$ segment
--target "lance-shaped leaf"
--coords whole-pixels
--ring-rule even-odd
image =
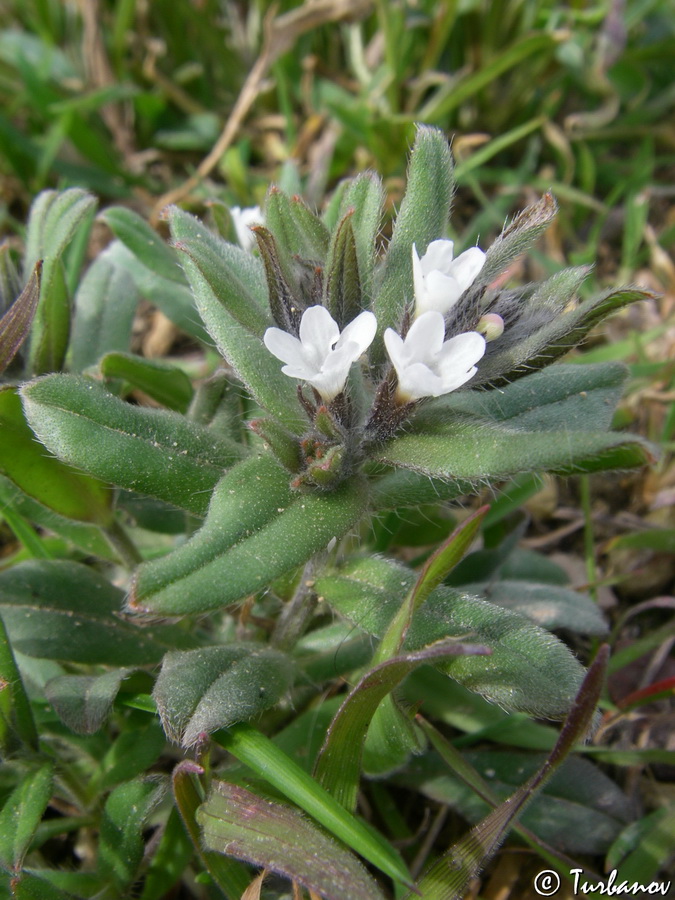
[[[530,333],[523,322],[524,337],[513,342],[505,341],[503,348],[499,346],[499,340],[488,345],[488,351],[478,367],[478,372],[471,382],[472,386],[487,384],[503,384],[530,374],[534,370],[546,367],[579,343],[595,325],[611,314],[634,302],[653,298],[651,293],[634,288],[626,288],[607,292],[596,297],[583,300],[549,319],[540,327]],[[565,279],[559,279],[561,287]]]
[[[245,451],[242,447],[200,427],[174,412],[143,408],[126,403],[108,392],[95,381],[79,376],[53,375],[31,382],[22,388],[22,397],[28,422],[43,444],[60,459],[97,477],[121,487],[153,496],[199,515],[205,514],[212,490],[225,469],[241,458]]]
[[[296,195],[290,198],[277,187],[272,186],[267,196],[265,204],[265,222],[274,236],[281,251],[289,263],[295,255],[322,265],[328,252],[329,234],[325,225],[309,208],[300,197]]]
[[[374,880],[355,856],[297,810],[285,804],[264,799],[240,786],[220,781],[214,783],[205,802],[197,813],[206,847],[235,857],[286,876],[329,900],[343,900],[348,897],[364,900],[384,900],[384,895]]]
[[[363,746],[371,720],[382,700],[411,672],[420,665],[455,655],[489,653],[489,649],[478,645],[447,641],[438,643],[415,652],[392,658],[378,665],[367,673],[345,699],[330,726],[315,768],[315,777],[346,809],[354,811],[356,804]]]
[[[70,367],[77,372],[97,363],[101,356],[110,351],[126,351],[129,347],[134,316],[139,297],[134,281],[123,268],[114,262],[110,250],[105,250],[91,265],[76,292],[74,300],[75,310],[70,343]]]
[[[217,303],[245,329],[252,334],[261,337],[266,327],[273,324],[267,311],[267,291],[263,272],[259,261],[249,253],[238,247],[227,243],[212,232],[199,220],[176,207],[172,207],[169,217],[173,241],[183,263],[188,258],[210,288]],[[188,280],[194,289],[194,283],[189,268],[186,272]],[[209,329],[209,322],[205,320]]]
[[[330,832],[382,871],[403,884],[409,884],[409,877],[405,865],[390,844],[376,831],[366,826],[343,807],[289,756],[261,733],[246,723],[240,723],[228,729],[217,732],[215,738],[224,748],[311,816]]]
[[[92,734],[99,729],[109,714],[122,682],[133,670],[128,668],[121,668],[96,676],[74,675],[56,676],[45,685],[45,696],[61,720],[68,728],[79,734]]]
[[[0,471],[24,492],[47,508],[69,519],[103,525],[109,524],[112,518],[112,493],[108,486],[74,469],[55,458],[47,455],[44,450],[35,440],[35,435],[26,421],[20,398],[14,388],[7,386],[0,389],[0,426],[2,430],[2,440],[0,444]]]
[[[407,189],[396,220],[391,240],[383,264],[379,286],[375,293],[374,307],[380,335],[389,326],[398,331],[406,303],[413,301],[412,244],[416,245],[418,253],[422,255],[431,241],[442,237],[449,217],[453,190],[452,158],[446,138],[441,131],[423,126],[419,126],[408,169]]]
[[[324,303],[342,330],[364,310],[364,301],[359,269],[355,237],[352,225],[353,212],[349,212],[341,221],[335,232],[327,264],[327,275],[324,286],[325,294]]]
[[[22,281],[14,257],[14,253],[8,241],[4,241],[0,246],[0,314],[3,315],[15,301],[16,297],[21,293],[22,285]]]
[[[373,273],[376,256],[376,243],[381,221],[384,202],[384,194],[381,180],[375,173],[365,172],[353,179],[344,193],[340,207],[341,218],[350,213],[352,230],[354,236],[364,309],[370,308],[373,289]]]
[[[461,900],[468,884],[496,851],[504,839],[511,824],[540,789],[548,782],[578,741],[585,739],[589,731],[603,684],[609,652],[606,644],[600,650],[581,685],[556,745],[539,771],[520,788],[503,804],[494,810],[462,840],[456,844],[426,872],[416,886],[417,891],[408,895],[405,900],[410,900],[419,893],[429,900]]]
[[[417,612],[407,634],[403,650],[413,651],[439,640],[453,638],[485,645],[493,651],[488,661],[478,657],[459,657],[443,664],[442,671],[469,689],[506,708],[555,719],[566,715],[583,676],[583,668],[565,645],[555,637],[519,615],[451,588],[438,587]],[[317,593],[362,631],[381,637],[397,614],[406,595],[415,583],[415,573],[405,567],[383,559],[372,558],[353,561],[333,573],[318,576],[315,585]]]
[[[184,652],[173,652],[166,655],[154,689],[153,694],[166,734],[173,741],[190,748],[204,735],[237,722],[250,720],[277,703],[290,686],[292,679],[292,664],[287,656],[274,649],[250,643],[239,643],[225,646],[210,647]]]
[[[0,813],[0,865],[13,872],[19,872],[30,844],[52,795],[53,779],[53,767],[49,762],[29,772],[8,797]]]
[[[117,896],[124,896],[136,878],[143,859],[145,848],[143,830],[148,817],[161,798],[165,789],[156,776],[143,779],[139,778],[121,785],[114,789],[107,798],[101,820],[98,859],[99,870],[109,885],[115,889]]]
[[[118,353],[110,352],[101,358],[98,369],[105,378],[121,378],[131,387],[142,391],[154,400],[171,410],[183,413],[187,411],[194,393],[190,379],[183,370],[165,360],[148,359],[128,353]]]
[[[168,649],[191,644],[190,638],[170,628],[141,628],[127,622],[118,616],[125,594],[89,567],[65,560],[30,560],[0,572],[0,611],[14,650],[30,656],[80,663],[118,666],[154,664],[160,661]]]
[[[38,261],[24,289],[5,313],[0,320],[0,373],[4,372],[18,351],[21,345],[28,335],[37,307],[40,291],[42,262]]]
[[[97,217],[110,228],[113,233],[137,258],[140,262],[152,272],[186,287],[186,280],[181,270],[176,254],[144,219],[132,210],[126,207],[114,206],[105,210]]]
[[[429,430],[453,419],[471,416],[493,422],[505,423],[512,428],[536,431],[571,431],[576,432],[605,430],[610,427],[615,407],[619,400],[628,372],[621,363],[604,363],[593,365],[574,365],[560,364],[535,373],[497,390],[455,392],[433,400],[421,407],[412,422],[413,429]]]
[[[287,427],[296,433],[305,432],[308,420],[302,415],[297,399],[296,382],[284,375],[277,359],[266,349],[261,339],[248,331],[220,302],[206,279],[192,260],[187,258],[184,264],[193,292],[197,308],[209,332],[220,351],[259,405],[273,414]]]
[[[559,585],[543,584],[528,581],[507,579],[488,584],[463,584],[462,589],[477,596],[482,596],[490,602],[526,616],[540,626],[549,630],[561,628],[583,634],[601,636],[607,633],[608,625],[597,605],[589,596]]]
[[[625,823],[631,820],[631,803],[618,785],[588,759],[573,757],[567,760],[523,814],[522,823],[542,839],[569,853],[595,855],[604,854]],[[448,769],[448,764],[433,753],[417,759],[407,772],[397,774],[396,783],[438,802],[449,805],[472,824],[477,823],[535,774],[545,760],[545,754],[508,750],[484,750],[463,754],[465,764],[484,783],[495,803],[483,798]]]
[[[4,622],[0,616],[0,750],[6,759],[22,743],[35,752],[38,748],[38,737],[29,700],[12,649]]]
[[[465,419],[456,421],[431,433],[407,434],[392,440],[378,452],[377,457],[381,462],[410,469],[431,477],[453,481],[480,481],[486,479],[503,480],[524,471],[547,471],[564,475],[640,466],[654,462],[655,456],[647,443],[638,436],[592,431],[541,431],[513,428],[511,422],[504,426],[488,422]]]
[[[250,460],[233,469],[218,485],[203,528],[187,543],[166,557],[143,564],[138,570],[131,591],[129,608],[161,615],[176,615],[202,612],[226,605],[262,589],[274,579],[305,562],[334,538],[341,538],[360,518],[367,501],[365,485],[357,478],[332,492],[289,494],[288,473],[268,456]]]
[[[384,661],[400,651],[416,612],[467,552],[489,507],[483,506],[464,522],[460,524],[426,562],[419,577],[392,621],[375,654],[374,662]]]
[[[26,248],[24,260],[24,278],[28,278],[39,258],[43,260],[43,267],[39,301],[32,328],[29,352],[29,372],[36,374],[55,370],[61,367],[66,351],[70,326],[70,294],[63,262],[63,254],[81,227],[89,229],[96,204],[95,198],[80,189],[73,188],[63,192],[43,191],[32,204],[26,235]]]
[[[251,876],[242,864],[217,852],[205,849],[196,819],[197,812],[204,799],[195,777],[203,774],[203,769],[190,760],[184,760],[174,768],[172,779],[175,802],[186,830],[196,851],[209,874],[228,900],[239,900],[243,896]]]
[[[105,254],[109,261],[119,267],[131,277],[139,294],[163,312],[179,329],[201,341],[211,345],[210,338],[199,317],[188,285],[171,279],[153,271],[146,266],[120,241],[116,240],[106,249]]]

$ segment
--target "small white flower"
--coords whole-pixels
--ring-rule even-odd
[[[255,244],[255,236],[251,230],[250,226],[263,224],[264,218],[261,210],[259,206],[241,209],[239,206],[230,208],[231,215],[237,238],[242,249],[247,250],[251,250]]]
[[[303,314],[299,329],[299,339],[279,328],[267,328],[263,339],[268,351],[288,365],[282,366],[282,372],[290,377],[301,379],[310,383],[327,402],[342,392],[350,367],[370,345],[375,335],[377,325],[375,315],[371,312],[362,312],[340,332],[339,327],[326,308],[321,306],[311,306]]]
[[[429,311],[434,310],[444,315],[451,309],[465,290],[473,283],[483,266],[487,255],[477,247],[470,248],[462,253],[454,260],[453,255],[454,245],[452,240],[438,240],[431,242],[421,260],[413,243],[412,256],[415,302],[415,316],[418,317]]]
[[[444,342],[445,325],[443,316],[440,312],[432,310],[424,313],[416,319],[404,340],[392,329],[386,329],[384,336],[385,345],[398,377],[397,395],[400,401],[408,402],[425,397],[436,397],[453,391],[470,379],[477,371],[476,364],[484,355],[486,343],[482,335],[475,332],[462,333]]]

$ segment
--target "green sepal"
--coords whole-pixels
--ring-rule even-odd
[[[304,563],[318,551],[324,549],[333,537],[339,538],[360,518],[367,500],[365,485],[357,478],[332,492],[290,493],[288,473],[269,455],[249,459],[232,469],[217,486],[204,526],[190,541],[162,559],[143,564],[138,570],[132,585],[129,606],[131,610],[163,615],[199,613],[224,606],[262,589],[277,577]]]
[[[255,232],[258,248],[265,270],[269,299],[269,304],[275,323],[284,330],[292,333],[297,331],[301,315],[306,305],[300,292],[300,282],[302,275],[307,273],[306,264],[304,274],[302,264],[292,258],[286,258],[279,246],[275,236],[269,229],[263,226],[257,226]]]
[[[295,255],[322,265],[328,251],[329,235],[328,230],[321,220],[315,215],[298,195],[291,197],[273,185],[268,192],[265,204],[265,223],[274,235],[280,249],[289,262]]]
[[[35,441],[35,436],[25,418],[17,388],[5,386],[0,389],[0,424],[3,436],[0,445],[0,473],[4,475],[29,496],[57,514],[76,521],[94,523],[100,526],[108,525],[112,519],[112,493],[109,487],[96,479],[77,471],[61,461],[44,453],[44,449]]]
[[[413,300],[412,247],[414,243],[421,258],[430,242],[443,236],[450,213],[453,189],[453,166],[451,153],[445,136],[440,130],[419,125],[408,168],[407,187],[393,230],[392,238],[383,261],[379,282],[376,288],[373,309],[376,314],[380,339],[386,327],[399,328],[406,305]],[[373,349],[374,362],[384,361],[384,349],[381,344]]]
[[[155,497],[201,516],[207,509],[211,491],[224,471],[246,453],[241,446],[217,436],[173,412],[139,407],[126,403],[108,392],[95,381],[80,376],[52,375],[29,383],[22,388],[21,393],[28,422],[45,446],[60,459],[112,484]]]
[[[373,285],[373,278],[376,256],[376,246],[384,204],[384,192],[381,180],[375,173],[367,172],[359,175],[349,183],[344,192],[340,207],[341,218],[350,213],[351,226],[354,237],[362,298],[362,309],[369,309],[372,301]]]
[[[353,212],[349,212],[342,220],[336,230],[331,244],[324,287],[324,303],[342,331],[364,308],[363,298],[355,237],[352,225]]]
[[[284,428],[274,419],[266,417],[252,420],[247,424],[250,430],[260,437],[288,471],[294,473],[300,472],[301,467],[301,460],[300,443],[296,437]]]

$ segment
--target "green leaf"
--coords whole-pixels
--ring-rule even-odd
[[[36,311],[40,293],[42,262],[38,261],[24,289],[5,313],[0,320],[0,373],[5,371],[15,356],[29,332]]]
[[[623,365],[615,363],[580,365],[559,364],[528,376],[497,390],[485,391],[457,391],[426,403],[413,418],[414,427],[423,431],[455,418],[474,416],[480,420],[508,424],[509,427],[527,431],[601,431],[609,428],[628,373]]]
[[[210,339],[199,318],[189,287],[185,284],[170,279],[149,269],[120,241],[114,241],[105,251],[108,260],[126,272],[132,279],[139,294],[159,309],[182,331],[203,342],[210,344]]]
[[[334,538],[339,538],[359,520],[367,501],[365,486],[357,478],[332,492],[291,494],[288,485],[288,473],[269,456],[252,458],[232,469],[218,484],[203,528],[188,542],[163,559],[145,563],[138,570],[131,588],[129,609],[163,615],[175,615],[203,612],[224,606],[263,588],[276,578],[304,563]]]
[[[364,900],[384,900],[384,895],[363,866],[352,854],[294,808],[274,801],[264,799],[241,787],[218,780],[213,785],[206,800],[197,813],[197,820],[202,827],[204,843],[209,849],[228,854],[284,875],[328,900],[344,900],[347,896]]]
[[[14,649],[26,655],[80,663],[119,666],[158,663],[166,651],[185,641],[177,640],[174,630],[162,628],[138,628],[118,616],[125,594],[87,566],[63,560],[30,560],[0,572],[0,611]]]
[[[182,413],[186,413],[194,394],[190,378],[183,370],[164,360],[148,359],[128,353],[116,353],[110,352],[100,359],[99,368],[102,375],[107,378],[123,378],[132,388],[140,390],[167,408]]]
[[[145,267],[154,273],[179,284],[185,286],[186,280],[181,270],[176,254],[144,219],[132,210],[126,207],[113,206],[108,208],[98,215],[98,219],[104,222],[118,239],[124,244]]]
[[[193,845],[206,869],[227,900],[240,900],[247,888],[250,881],[250,876],[247,870],[237,861],[205,848],[196,819],[197,810],[203,801],[201,789],[197,787],[195,776],[203,774],[203,770],[195,763],[189,760],[183,760],[174,770],[172,778],[175,801],[185,828],[190,836]]]
[[[351,211],[351,226],[354,236],[364,309],[370,309],[373,290],[373,275],[376,253],[376,243],[379,231],[384,203],[384,195],[382,183],[379,177],[371,172],[365,172],[353,179],[344,193],[340,208],[340,219]]]
[[[14,388],[6,386],[0,389],[0,425],[3,437],[0,443],[0,471],[24,492],[47,508],[66,518],[106,526],[112,519],[112,493],[106,485],[73,469],[59,460],[45,454],[26,421],[19,396]]]
[[[614,782],[592,763],[584,759],[573,758],[566,761],[523,815],[522,824],[548,843],[567,853],[576,854],[602,855],[631,815],[630,802]],[[490,806],[448,771],[446,764],[433,755],[414,761],[409,771],[396,777],[396,782],[438,802],[450,805],[473,825],[489,813]],[[466,760],[485,780],[501,803],[519,786],[532,777],[545,760],[543,754],[497,751],[478,751],[464,754]]]
[[[4,515],[9,507],[24,519],[40,527],[43,531],[47,531],[59,536],[84,551],[88,556],[95,556],[111,561],[118,562],[118,557],[98,526],[73,520],[60,515],[48,509],[40,503],[29,497],[5,476],[0,475],[0,504]]]
[[[133,321],[139,297],[133,280],[128,273],[111,259],[111,253],[106,250],[94,262],[88,270],[75,294],[75,312],[70,343],[70,367],[78,372],[97,363],[103,354],[112,351],[126,351],[130,344]]]
[[[564,437],[555,432],[517,430],[486,422],[477,422],[466,419],[457,421],[432,433],[407,434],[392,440],[379,451],[378,458],[381,462],[410,469],[433,478],[478,482],[485,479],[502,480],[524,471],[542,470],[564,475],[640,466],[653,462],[654,457],[648,445],[639,436],[587,431],[564,432]]]
[[[392,658],[372,668],[350,692],[330,725],[315,768],[314,776],[346,809],[353,811],[356,805],[363,747],[369,725],[380,704],[403,679],[420,665],[437,661],[450,656],[485,652],[486,648],[451,641],[438,643],[415,652]]]
[[[59,676],[49,681],[45,687],[45,696],[63,723],[73,731],[79,734],[92,734],[99,729],[109,714],[122,682],[133,670],[126,668],[120,668],[98,676],[70,675]]]
[[[632,303],[653,297],[648,292],[628,288],[606,292],[599,296],[579,301],[576,305],[570,304],[562,311],[546,318],[546,324],[527,337],[511,342],[505,341],[500,345],[499,339],[488,346],[488,351],[479,365],[477,374],[472,381],[472,385],[491,384],[503,384],[531,374],[535,370],[544,368],[582,341],[591,329],[606,317]],[[554,300],[561,304],[565,297],[563,273],[559,273],[561,277],[557,283],[546,282],[543,284],[562,293]],[[543,285],[538,291],[540,298],[544,289]],[[571,299],[567,293],[567,301]]]
[[[417,135],[410,159],[407,181],[407,189],[395,223],[391,241],[382,265],[380,282],[375,294],[373,310],[377,317],[379,335],[388,327],[399,329],[405,306],[413,300],[412,247],[414,243],[421,257],[430,242],[443,236],[450,213],[453,189],[452,158],[446,137],[440,130],[418,125]]]
[[[493,651],[488,661],[478,657],[461,657],[443,664],[443,671],[464,686],[507,709],[517,710],[552,719],[562,718],[566,713],[583,677],[583,669],[567,647],[552,635],[529,622],[521,616],[451,588],[438,587],[413,619],[404,644],[404,650],[413,651],[438,640],[453,638],[485,645]],[[398,611],[404,598],[415,582],[415,573],[403,566],[378,558],[355,560],[333,573],[319,576],[314,587],[317,593],[362,631],[381,637]]]
[[[193,845],[181,821],[179,812],[174,808],[170,813],[165,827],[162,832],[157,848],[153,855],[144,878],[140,900],[163,900],[178,883],[194,854]]]
[[[289,658],[278,651],[261,645],[243,642],[235,645],[210,647],[184,652],[172,652],[165,656],[153,693],[165,732],[171,740],[185,747],[191,747],[206,735],[220,728],[253,718],[277,703],[290,686],[292,679],[292,666]]]
[[[62,192],[45,191],[38,195],[31,208],[26,235],[26,248],[24,260],[24,276],[26,280],[39,259],[43,259],[43,266],[39,301],[32,327],[28,370],[34,374],[57,370],[61,367],[66,351],[70,326],[70,297],[63,260],[64,253],[81,228],[89,229],[96,202],[95,198],[80,189],[73,188]]]
[[[303,415],[298,404],[296,382],[282,373],[279,362],[265,347],[260,337],[250,333],[220,302],[208,282],[202,275],[197,266],[188,258],[185,263],[185,269],[191,284],[197,308],[207,328],[218,348],[241,381],[248,389],[258,404],[278,418],[290,430],[296,433],[303,433],[307,428],[307,419]]]
[[[39,259],[50,260],[59,258],[74,237],[80,226],[93,211],[96,205],[96,199],[85,191],[78,188],[72,188],[61,192],[47,189],[38,195],[31,206],[25,239],[24,278],[28,278]]]
[[[492,603],[514,611],[529,618],[538,625],[549,630],[563,628],[582,634],[601,636],[607,633],[608,625],[598,607],[589,596],[567,588],[551,584],[540,584],[528,581],[504,579],[487,584],[463,584],[461,589],[478,596],[483,596]]]
[[[143,859],[144,848],[143,829],[148,817],[164,792],[164,785],[155,778],[132,780],[113,789],[105,804],[101,821],[98,860],[99,871],[118,896],[128,896],[127,891],[135,879]]]
[[[0,864],[10,871],[17,873],[21,870],[24,858],[34,835],[52,795],[53,779],[53,766],[49,763],[30,771],[8,797],[0,813]]]
[[[3,619],[0,616],[0,749],[5,758],[17,748],[17,744],[22,743],[35,752],[38,748],[38,736],[29,700],[24,687],[23,681],[14,656]]]
[[[212,489],[224,471],[246,452],[237,444],[225,440],[172,412],[133,406],[112,395],[91,379],[77,376],[53,375],[28,383],[21,390],[28,423],[48,449],[62,460],[113,484],[161,499],[199,515],[205,514]]]
[[[405,866],[396,852],[377,832],[366,826],[347,811],[291,758],[261,733],[248,724],[241,723],[215,734],[216,740],[233,755],[311,816],[330,832],[386,874],[399,882],[409,883],[409,876]]]
[[[176,207],[172,207],[169,217],[174,246],[179,250],[183,261],[187,258],[208,286],[216,302],[237,322],[247,331],[260,338],[267,327],[273,323],[267,311],[267,292],[263,270],[259,260],[240,248],[227,243],[212,232],[200,221]],[[195,283],[189,266],[185,271],[189,282],[197,295]],[[206,326],[211,330],[209,321],[203,316]],[[198,296],[198,307],[203,315]],[[218,335],[213,334],[214,339],[218,342]]]
[[[605,644],[586,674],[555,746],[538,771],[502,804],[493,810],[460,841],[453,845],[448,852],[431,866],[416,885],[417,892],[429,900],[462,900],[471,877],[475,877],[503,841],[509,828],[521,812],[560,767],[576,743],[588,735],[603,685],[609,651]],[[409,894],[405,900],[411,900],[414,895]]]

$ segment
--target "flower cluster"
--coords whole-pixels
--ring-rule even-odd
[[[453,259],[453,241],[437,240],[430,244],[426,254],[420,259],[415,246],[411,249],[415,295],[415,319],[404,339],[391,328],[386,329],[383,341],[397,377],[396,401],[404,404],[426,397],[436,397],[459,388],[476,373],[476,364],[485,352],[486,338],[476,331],[459,334],[446,341],[444,316],[476,278],[485,260],[485,255],[479,248],[472,248]],[[316,389],[324,401],[330,402],[343,390],[351,365],[367,350],[375,336],[377,325],[373,312],[362,312],[340,332],[338,325],[325,307],[314,305],[303,311],[298,338],[278,328],[268,328],[263,341],[271,353],[285,363],[281,370],[288,376],[306,381]]]

